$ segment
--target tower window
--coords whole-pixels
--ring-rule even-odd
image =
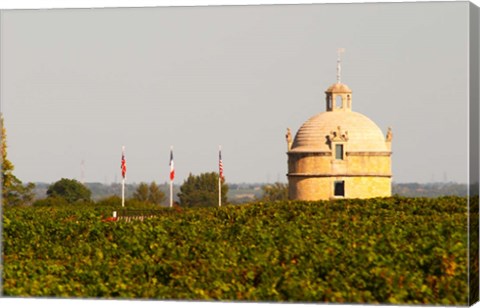
[[[335,181],[334,184],[334,196],[339,197],[344,197],[345,195],[345,182],[343,181]]]
[[[337,95],[336,98],[336,107],[337,109],[342,108],[342,97],[339,95]]]
[[[343,160],[344,158],[343,148],[343,144],[336,144],[335,147],[335,159],[339,160]]]

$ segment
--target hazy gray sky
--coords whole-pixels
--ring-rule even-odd
[[[393,128],[393,182],[424,182],[449,180],[467,183],[468,45],[468,2],[323,4],[243,6],[22,10],[1,11],[1,105],[8,133],[9,159],[15,164],[15,174],[23,181],[53,182],[63,177],[80,179],[81,161],[85,161],[85,182],[110,182],[120,179],[121,146],[126,146],[127,182],[153,181],[164,182],[168,180],[169,147],[173,144],[178,184],[188,175],[218,170],[218,146],[221,145],[226,180],[230,182],[286,181],[287,163],[285,132],[289,126],[294,134],[309,117],[325,110],[324,92],[336,79],[336,52],[338,47],[346,48],[342,64],[342,79],[353,91],[352,109],[372,119],[385,133],[388,126]]]

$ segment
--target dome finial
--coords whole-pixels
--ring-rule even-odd
[[[345,52],[345,48],[338,48],[337,51],[338,56],[337,59],[337,83],[341,83],[341,53]]]

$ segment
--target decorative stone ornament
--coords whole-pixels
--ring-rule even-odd
[[[392,132],[391,127],[388,127],[388,130],[386,136],[386,140],[387,142],[391,142],[392,140],[393,135]]]
[[[285,138],[286,136],[287,146],[287,147],[288,152],[291,148],[292,144],[292,139],[291,132],[290,128],[287,128],[287,132]]]
[[[331,131],[328,137],[329,142],[341,141],[345,142],[348,141],[348,131],[341,132],[341,126],[337,126],[337,131]]]

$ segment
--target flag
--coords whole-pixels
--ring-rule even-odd
[[[171,149],[170,154],[170,181],[173,181],[174,180],[175,172],[174,168],[173,153],[173,149]]]
[[[126,173],[126,166],[125,153],[125,149],[126,148],[122,147],[122,151],[121,166],[122,177],[125,179]]]
[[[219,151],[219,176],[222,181],[224,180],[223,168],[223,164],[221,154],[221,148]]]

